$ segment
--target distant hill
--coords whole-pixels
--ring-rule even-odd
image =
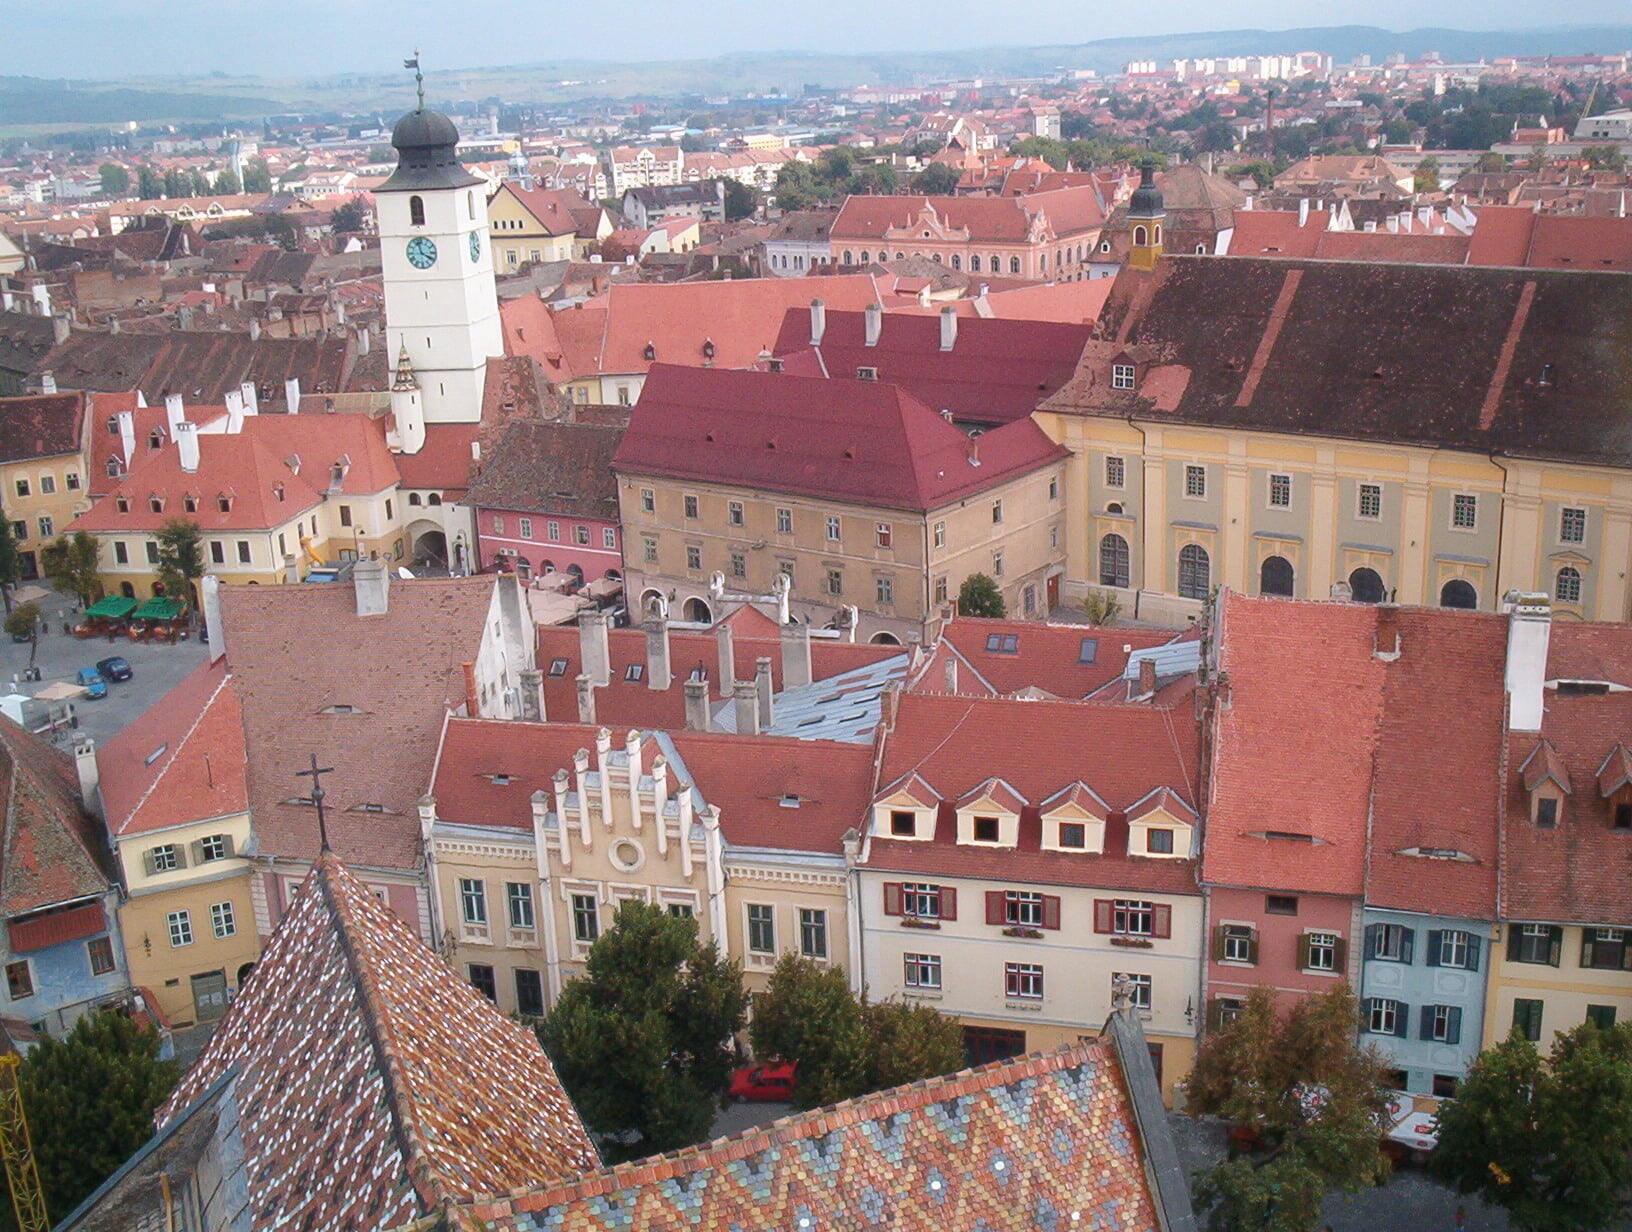
[[[500,97],[509,102],[560,103],[590,99],[670,98],[800,91],[806,84],[841,89],[865,84],[920,85],[951,78],[1045,75],[1075,68],[1114,74],[1129,60],[1319,50],[1342,62],[1364,54],[1377,60],[1396,52],[1413,58],[1434,50],[1449,61],[1472,61],[1506,55],[1578,54],[1632,49],[1632,24],[1489,32],[1426,28],[1398,33],[1368,26],[1310,27],[1281,31],[1237,30],[1095,40],[1078,44],[984,48],[922,53],[831,54],[792,52],[745,53],[702,59],[637,62],[565,60],[431,72],[426,81],[433,101]],[[0,127],[246,118],[293,110],[397,110],[408,92],[400,72],[276,80],[221,75],[92,82],[0,77]]]

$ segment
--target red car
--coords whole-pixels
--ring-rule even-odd
[[[759,1102],[790,1102],[794,1090],[796,1066],[792,1063],[778,1063],[743,1067],[732,1072],[728,1090],[729,1096],[734,1099]]]

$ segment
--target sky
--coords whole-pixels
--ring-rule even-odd
[[[274,77],[388,70],[416,45],[423,49],[427,68],[491,66],[575,57],[620,60],[703,57],[724,53],[781,50],[892,52],[1004,45],[1082,42],[1098,38],[1204,30],[1365,24],[1400,30],[1431,26],[1476,30],[1533,29],[1554,11],[1524,0],[1238,0],[1223,6],[1200,0],[1139,0],[1124,5],[1102,0],[740,0],[331,0],[29,0],[5,0],[5,45],[0,74],[92,78],[225,73]],[[1569,25],[1627,21],[1632,10],[1626,0],[1576,0],[1567,9]]]

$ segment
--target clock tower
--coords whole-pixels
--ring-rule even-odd
[[[394,173],[374,191],[381,247],[388,351],[406,357],[417,386],[425,423],[474,422],[480,420],[487,359],[504,353],[488,236],[485,186],[457,161],[458,130],[446,116],[424,107],[422,92],[419,107],[399,119],[391,138],[399,159]],[[411,452],[408,439],[401,439],[401,447]]]

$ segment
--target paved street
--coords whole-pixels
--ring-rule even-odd
[[[114,654],[127,658],[134,672],[131,681],[109,685],[108,697],[98,700],[83,698],[75,704],[81,731],[102,744],[144,711],[202,661],[205,649],[195,639],[175,644],[131,643],[127,638],[110,643],[105,638],[80,641],[62,632],[64,615],[72,610],[71,600],[54,594],[40,605],[49,615],[49,632],[39,639],[35,663],[41,670],[42,680],[13,686],[11,679],[29,665],[29,646],[0,635],[0,682],[30,696],[52,682],[73,682],[77,669]]]

